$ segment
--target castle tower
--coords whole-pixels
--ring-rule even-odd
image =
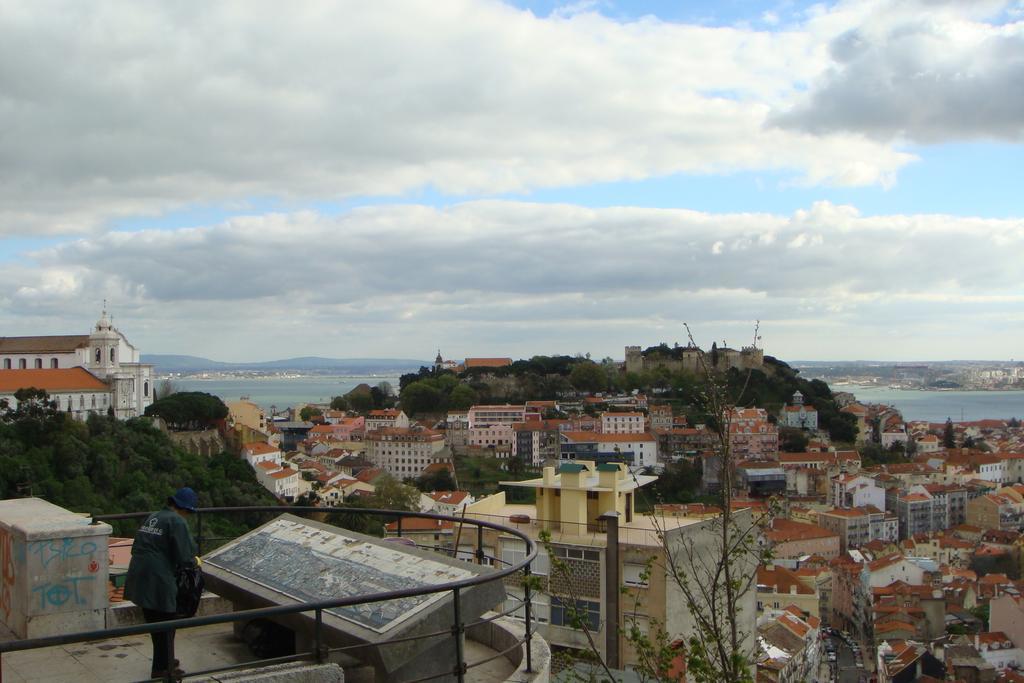
[[[644,360],[642,355],[640,346],[625,346],[625,366],[626,372],[632,372],[637,373],[643,371],[644,367]]]
[[[438,348],[438,352],[434,364],[434,371],[439,372],[443,369],[443,359],[440,351]]]
[[[797,406],[803,405],[803,394],[798,390],[792,395],[792,405]]]

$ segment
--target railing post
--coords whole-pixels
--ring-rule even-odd
[[[525,626],[526,662],[526,673],[532,673],[532,651],[531,644],[532,608],[531,585],[531,563],[528,563],[524,569],[525,580],[524,585]]]
[[[315,630],[314,637],[315,659],[318,664],[323,662],[322,635],[322,608],[315,608]]]
[[[397,526],[397,536],[402,538],[402,524],[403,516],[399,515],[397,518],[396,528]]]
[[[483,526],[477,526],[477,547],[476,554],[477,564],[480,565],[484,564],[484,559],[485,555],[483,551]]]
[[[454,587],[453,592],[454,616],[455,620],[452,630],[455,640],[457,664],[455,672],[458,683],[464,683],[465,678],[466,666],[464,659],[463,628],[461,616],[461,608],[460,591],[458,587]]]
[[[196,517],[197,531],[197,549],[200,556],[203,554],[203,516],[201,511],[197,510],[196,512],[197,518]]]

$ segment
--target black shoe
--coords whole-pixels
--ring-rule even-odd
[[[170,673],[171,680],[179,681],[184,677],[185,673],[181,668],[177,668],[177,661],[176,659],[175,668]],[[165,669],[158,671],[153,671],[151,678],[162,679],[166,678],[168,673]]]

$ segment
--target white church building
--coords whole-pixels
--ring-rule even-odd
[[[154,386],[153,365],[141,363],[141,354],[111,322],[106,309],[90,334],[22,337],[0,337],[0,374],[6,371],[33,370],[38,372],[25,374],[26,381],[41,370],[63,370],[73,368],[82,368],[109,387],[109,405],[117,418],[124,419],[140,416],[153,401]],[[3,386],[12,385],[12,381],[3,381]]]

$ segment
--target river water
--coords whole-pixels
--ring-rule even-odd
[[[207,379],[192,378],[172,380],[181,390],[206,392],[217,396],[226,402],[246,397],[267,410],[273,405],[278,409],[305,403],[328,403],[332,397],[344,394],[363,382],[373,387],[382,382],[389,382],[397,393],[400,377],[385,375],[347,375],[343,376],[315,376],[248,378],[224,378],[218,377]]]
[[[955,421],[1013,417],[1024,418],[1024,391],[925,391],[905,390],[874,386],[835,385],[833,391],[847,391],[853,393],[859,401],[892,405],[901,411],[905,419],[944,422],[948,416]],[[265,408],[275,406],[279,409],[302,403],[325,403],[335,396],[343,395],[362,382],[372,386],[387,381],[397,390],[399,382],[398,376],[376,375],[347,375],[343,376],[307,376],[295,377],[180,379],[173,380],[183,390],[208,392],[226,401],[236,400],[244,396]]]
[[[933,422],[944,422],[948,417],[955,421],[970,421],[989,418],[1000,419],[1015,417],[1024,419],[1024,391],[926,391],[891,389],[886,387],[838,385],[831,387],[833,391],[846,391],[854,394],[860,402],[891,405],[899,409],[905,420],[927,420]]]

